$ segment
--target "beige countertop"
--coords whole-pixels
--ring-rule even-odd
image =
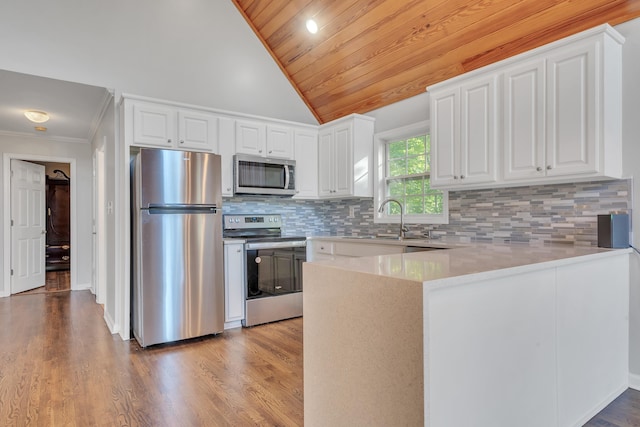
[[[329,237],[321,236],[312,239],[343,241],[358,241],[365,243],[436,247],[449,249],[410,253],[337,259],[329,261],[317,261],[317,263],[335,268],[380,276],[423,282],[431,287],[436,287],[502,276],[508,274],[531,271],[579,262],[586,262],[592,259],[618,255],[622,252],[630,253],[631,249],[610,249],[560,244],[537,245],[519,244],[500,244],[458,243],[442,241],[408,239],[403,241],[382,239],[354,239],[346,237]]]

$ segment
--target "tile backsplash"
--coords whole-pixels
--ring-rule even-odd
[[[419,233],[426,230],[432,230],[432,237],[453,237],[465,240],[488,241],[508,241],[533,243],[556,242],[595,246],[597,242],[597,215],[615,212],[630,213],[630,180],[613,180],[592,182],[449,192],[449,225],[428,225],[408,224],[409,231]],[[372,199],[300,200],[272,197],[244,196],[224,199],[223,213],[228,214],[246,214],[281,213],[283,218],[283,232],[287,235],[372,235],[384,233],[397,233],[398,224],[374,224],[375,210]]]

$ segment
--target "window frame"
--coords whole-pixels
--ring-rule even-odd
[[[378,208],[383,200],[385,200],[387,192],[386,169],[386,147],[387,143],[404,139],[427,133],[428,134],[430,130],[430,122],[427,120],[375,134],[374,141],[374,223],[400,223],[399,215],[388,215],[386,210],[379,214]],[[441,190],[443,195],[442,199],[443,207],[443,212],[440,214],[404,214],[404,220],[405,224],[449,224],[448,190]],[[431,157],[433,160],[433,145],[431,148]]]

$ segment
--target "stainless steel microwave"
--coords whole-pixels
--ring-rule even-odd
[[[236,154],[234,157],[234,194],[256,194],[269,195],[290,196],[295,194],[295,160],[265,158],[261,157],[242,154]]]

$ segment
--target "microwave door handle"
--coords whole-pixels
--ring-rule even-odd
[[[284,164],[285,177],[285,181],[284,188],[285,190],[289,188],[290,178],[290,174],[289,165]]]

